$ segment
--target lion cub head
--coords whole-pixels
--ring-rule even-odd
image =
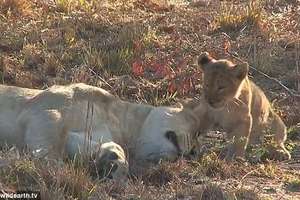
[[[220,108],[222,107],[235,98],[239,96],[241,90],[242,84],[244,80],[247,76],[249,68],[247,63],[238,64],[234,64],[230,61],[225,59],[217,60],[212,57],[206,52],[200,55],[198,59],[198,64],[201,68],[203,72],[204,84],[204,94],[205,98],[209,105],[215,108]]]

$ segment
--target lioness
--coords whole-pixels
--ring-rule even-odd
[[[113,165],[110,176],[118,179],[125,178],[128,171],[128,163],[125,153],[132,151],[136,159],[156,161],[160,159],[174,160],[180,155],[188,152],[191,148],[190,136],[196,132],[199,124],[196,114],[189,109],[170,107],[157,107],[123,101],[115,97],[103,89],[79,83],[65,86],[53,86],[45,90],[28,89],[11,86],[0,85],[0,142],[15,145],[21,148],[26,147],[38,156],[47,156],[60,159],[65,151],[71,158],[78,154],[85,156],[90,156],[96,159],[95,164],[102,169],[102,164]]]
[[[246,148],[248,143],[258,143],[268,127],[272,133],[274,133],[274,138],[279,148],[280,156],[278,159],[290,159],[290,154],[283,145],[286,139],[286,127],[282,120],[274,111],[271,107],[270,103],[261,89],[247,77],[249,67],[247,63],[238,64],[234,64],[230,61],[225,59],[217,60],[212,57],[206,52],[199,56],[198,61],[198,65],[202,68],[204,81],[203,90],[204,98],[203,104],[207,104],[207,110],[205,115],[202,119],[202,129],[208,129],[217,125],[222,127],[227,133],[230,139],[233,139],[233,143],[229,147],[226,155],[226,159],[230,160],[236,157],[244,157]]]

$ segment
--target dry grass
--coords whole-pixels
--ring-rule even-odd
[[[18,153],[15,149],[3,150],[1,155],[0,182],[6,191],[25,190],[32,190],[41,192],[42,199],[52,199],[55,197],[61,199],[108,199],[112,198],[121,199],[135,198],[142,199],[155,199],[176,198],[209,199],[213,200],[226,199],[237,197],[237,199],[242,199],[250,192],[246,189],[235,191],[229,190],[217,184],[207,180],[199,184],[199,178],[205,179],[205,175],[198,171],[191,165],[185,161],[181,160],[175,163],[162,163],[145,171],[141,179],[133,179],[125,185],[110,181],[93,180],[84,168],[76,166],[71,163],[63,165],[59,163],[47,160],[37,160],[29,155],[24,155],[20,158]]]
[[[228,166],[225,161],[219,159],[215,152],[208,154],[203,157],[200,162],[201,164],[202,170],[203,170],[205,175],[211,177],[217,177],[226,178],[230,177],[231,173],[231,169]]]
[[[287,186],[288,190],[295,192],[300,192],[300,180],[298,179],[293,179],[291,180],[286,183],[286,188]]]
[[[21,0],[2,0],[0,4],[0,13],[3,13],[6,17],[15,16],[30,15],[33,4],[31,1]]]
[[[261,199],[259,193],[255,192],[255,188],[249,189],[247,182],[248,178],[251,183],[252,177],[260,178],[267,177],[272,179],[281,178],[286,176],[295,177],[288,173],[283,174],[279,169],[274,171],[275,164],[269,165],[249,166],[237,163],[231,164],[216,160],[214,163],[222,162],[222,167],[218,168],[210,161],[206,158],[199,162],[193,161],[191,162],[181,159],[174,163],[164,162],[144,170],[142,174],[132,179],[126,184],[121,184],[116,182],[93,179],[83,165],[72,163],[63,164],[58,162],[47,160],[38,160],[26,154],[20,157],[19,152],[14,148],[1,151],[0,183],[5,191],[26,190],[32,190],[41,192],[42,199],[52,199],[56,197],[60,199],[108,199],[112,198],[121,199],[135,198],[142,199],[163,199],[168,198],[183,199],[181,198],[221,200],[222,199],[247,199],[252,200]],[[296,188],[297,183],[296,179],[287,179],[286,186],[287,189]],[[232,181],[232,178],[243,182],[243,184],[237,187],[234,182],[232,184],[226,181]],[[213,168],[220,174],[215,174],[212,176],[206,173]],[[224,176],[220,169],[225,169],[229,172]],[[211,155],[207,155],[212,159],[218,159]],[[227,182],[225,185],[219,183],[222,181]],[[235,173],[234,177],[231,172]]]
[[[264,22],[265,18],[265,12],[262,3],[262,1],[258,0],[256,1],[250,1],[246,3],[242,4],[236,4],[229,2],[225,2],[221,4],[220,14],[215,18],[215,23],[216,29],[220,29],[220,30],[228,32],[229,31],[242,31],[242,29],[248,28],[254,26],[254,29],[259,29],[257,28],[261,27]]]
[[[261,199],[257,193],[258,192],[252,191],[254,190],[241,189],[237,191],[236,190],[235,197],[236,199],[241,200],[257,200]]]
[[[194,58],[202,51],[208,51],[220,58],[229,58],[228,52],[236,53],[255,67],[275,77],[292,89],[297,89],[298,77],[295,72],[297,52],[296,44],[300,29],[299,12],[294,10],[299,8],[299,4],[287,1],[246,1],[226,2],[210,1],[210,4],[194,4],[184,0],[165,1],[113,0],[58,0],[54,1],[14,0],[1,0],[0,5],[0,77],[2,83],[35,88],[46,88],[54,84],[64,84],[72,82],[82,82],[103,87],[124,100],[155,105],[173,105],[184,98],[198,96],[201,92],[201,72],[194,64]],[[259,199],[263,197],[274,199],[281,197],[288,199],[297,198],[298,192],[288,191],[290,187],[298,187],[299,173],[288,163],[278,163],[269,161],[265,158],[267,150],[266,146],[259,147],[254,151],[258,164],[242,163],[227,163],[219,158],[218,154],[224,145],[223,141],[217,145],[216,139],[209,139],[208,144],[209,149],[201,158],[191,161],[181,159],[174,163],[164,162],[136,174],[125,186],[112,181],[94,180],[90,175],[90,169],[81,163],[68,162],[63,164],[45,160],[37,160],[29,156],[19,156],[15,150],[3,150],[0,154],[0,187],[6,190],[32,189],[41,191],[43,199],[205,199]],[[289,131],[289,149],[293,151],[294,159],[298,159],[299,137],[298,125],[300,117],[299,102],[288,96],[286,92],[271,81],[251,71],[251,76],[266,92],[287,124],[292,127]],[[270,184],[268,191],[263,187]]]

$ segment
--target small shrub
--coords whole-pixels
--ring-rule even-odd
[[[162,163],[157,166],[153,167],[146,171],[142,178],[143,182],[147,185],[152,185],[160,187],[172,181],[174,177],[174,172],[173,170],[168,163]]]
[[[260,198],[257,192],[256,192],[252,190],[244,189],[240,189],[236,191],[235,194],[236,200],[259,200]]]
[[[291,180],[290,180],[286,182],[286,189],[290,190],[288,191],[296,192],[300,192],[300,179],[296,178]]]
[[[298,125],[289,127],[287,131],[287,138],[290,140],[299,140],[300,138],[300,124]]]
[[[263,8],[260,2],[258,1],[251,1],[248,5],[244,7],[240,5],[235,5],[232,3],[226,3],[222,4],[220,14],[221,15],[217,16],[215,20],[216,28],[225,31],[234,31],[239,30],[243,28],[247,25],[249,26],[256,25],[261,25],[259,24],[263,22],[264,15]]]
[[[70,165],[65,167],[62,170],[57,172],[56,176],[52,177],[56,179],[55,182],[56,183],[58,187],[60,187],[64,188],[64,192],[74,197],[76,197],[80,199],[86,199],[90,190],[92,187],[91,181],[88,174],[85,169],[81,168],[82,169],[77,168],[79,169],[74,168],[74,166]]]
[[[216,153],[215,154],[214,152],[207,155],[206,155],[201,159],[200,164],[205,175],[209,176],[210,177],[215,177],[220,176],[223,178],[225,178],[229,176],[230,174],[230,169],[225,162],[225,161],[219,159]]]
[[[1,0],[0,3],[0,13],[2,13],[5,15],[15,15],[17,16],[22,15],[26,15],[30,13],[31,11],[31,6],[32,6],[30,1],[24,0]]]
[[[227,196],[223,189],[219,186],[215,184],[208,184],[204,186],[204,191],[203,189],[202,193],[200,197],[200,200],[226,200],[227,198]]]
[[[95,4],[95,0],[88,1],[86,0],[55,0],[56,6],[57,4],[57,9],[62,12],[70,13],[71,11],[76,9],[76,7],[79,11],[81,9],[87,11],[87,12],[91,11],[91,10]]]
[[[263,164],[259,165],[258,172],[259,172],[261,176],[270,177],[268,178],[273,178],[277,176],[278,176],[278,175],[280,171],[277,165],[276,164],[271,162],[272,163]]]

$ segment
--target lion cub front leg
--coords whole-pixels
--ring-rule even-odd
[[[250,114],[241,119],[236,121],[235,124],[231,130],[227,130],[228,137],[232,143],[228,145],[228,150],[225,157],[226,160],[230,161],[236,158],[242,158],[242,160],[245,156],[245,151],[247,147],[251,130],[252,126],[252,117]]]

